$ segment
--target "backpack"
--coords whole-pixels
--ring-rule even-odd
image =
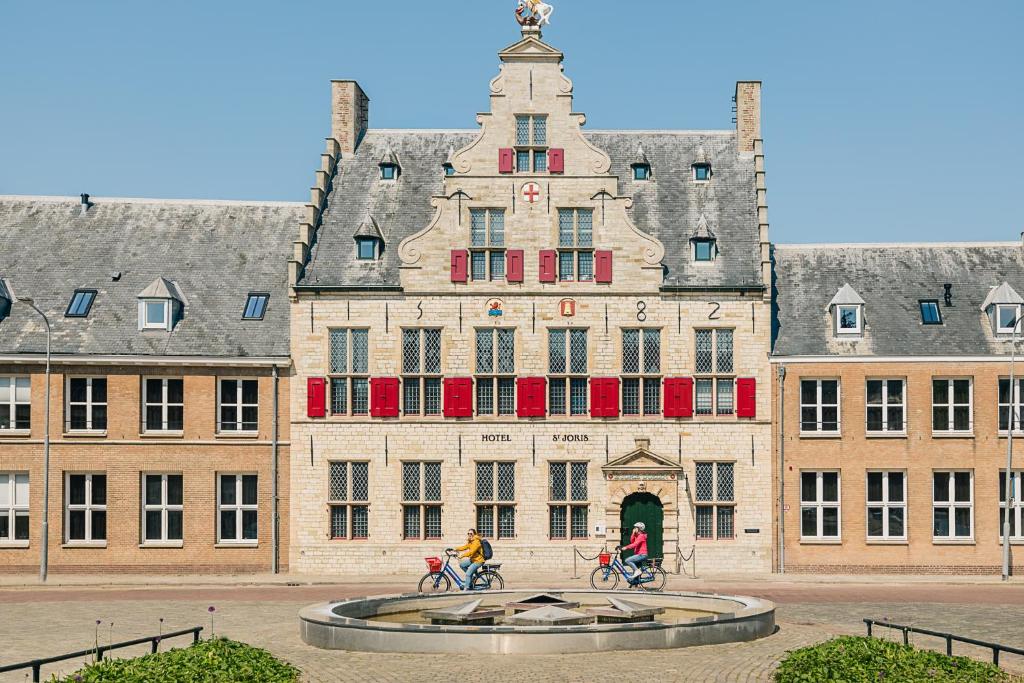
[[[490,543],[487,539],[481,539],[481,548],[485,561],[492,559],[493,555],[493,551],[492,547]]]

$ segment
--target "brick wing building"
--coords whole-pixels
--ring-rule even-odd
[[[44,486],[43,463],[46,405],[45,363],[47,339],[43,318],[22,300],[30,297],[52,326],[50,433],[49,567],[53,572],[192,572],[271,571],[277,555],[287,565],[287,524],[283,516],[277,534],[274,525],[275,462],[280,462],[276,492],[286,511],[288,496],[289,371],[287,253],[302,205],[227,202],[90,199],[0,196],[0,571],[34,572],[39,570]]]
[[[768,228],[760,134],[760,83],[737,84],[737,129],[716,131],[583,131],[584,115],[573,111],[573,86],[562,70],[563,55],[527,26],[520,41],[500,51],[501,71],[490,83],[490,111],[477,115],[477,130],[374,130],[363,88],[351,81],[333,82],[333,126],[291,262],[292,406],[292,490],[290,567],[300,571],[416,571],[425,557],[461,540],[470,526],[493,540],[498,558],[524,567],[571,567],[574,545],[591,554],[603,545],[614,546],[637,519],[647,522],[654,554],[672,564],[694,546],[702,570],[769,570],[771,559],[771,480],[768,369],[770,330]]]
[[[1014,242],[973,244],[776,246],[774,250],[778,325],[772,362],[779,371],[774,386],[776,458],[782,494],[784,571],[950,573],[999,573],[1002,559],[1002,517],[1006,499],[1006,456],[1010,409],[1019,417],[1022,382],[1011,393],[1009,354],[1013,325],[1024,303],[1024,246]],[[1012,470],[1011,543],[1022,543],[1020,490],[1021,470]],[[1017,416],[1012,434],[1022,434]]]

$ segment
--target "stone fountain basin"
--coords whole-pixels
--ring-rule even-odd
[[[775,631],[774,603],[759,598],[694,592],[653,593],[543,589],[587,606],[606,604],[608,596],[668,609],[707,612],[712,615],[666,623],[660,621],[622,624],[589,624],[570,626],[513,626],[504,624],[489,626],[439,625],[379,621],[375,617],[421,610],[434,610],[457,606],[470,600],[465,594],[401,594],[360,598],[311,605],[299,611],[300,635],[304,643],[324,649],[375,652],[450,654],[567,654],[642,649],[664,649],[755,640]],[[481,608],[499,608],[537,592],[533,590],[505,590],[471,594],[472,599],[484,598]]]

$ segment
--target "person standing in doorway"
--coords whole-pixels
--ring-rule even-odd
[[[648,557],[647,536],[644,522],[638,522],[634,525],[631,535],[630,544],[620,548],[624,555],[627,550],[632,550],[636,553],[624,560],[625,564],[633,570],[626,578],[631,580],[639,576],[640,571],[639,566]]]
[[[467,533],[467,543],[455,549],[456,550],[464,553],[460,556],[460,566],[465,572],[465,584],[463,590],[472,590],[472,582],[476,573],[485,561],[481,540],[475,529],[469,529]]]

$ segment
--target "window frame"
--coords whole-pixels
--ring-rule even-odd
[[[183,472],[156,472],[142,471],[140,475],[140,547],[165,547],[178,548],[183,547],[185,534],[184,523],[184,481]],[[147,539],[147,513],[152,511],[161,512],[161,534],[159,539]],[[160,503],[154,504],[147,502],[147,481],[148,477],[160,477],[161,483],[161,494]],[[177,504],[169,503],[169,477],[175,476],[181,478],[182,502]],[[181,528],[182,538],[176,539],[169,538],[170,516],[174,512],[181,513]]]
[[[255,547],[259,545],[259,533],[260,529],[259,516],[259,473],[254,471],[216,472],[216,516],[215,520],[216,534],[216,544],[220,546],[241,547]],[[222,516],[223,512],[234,512],[236,538],[231,539],[222,537]],[[226,477],[234,478],[235,490],[235,503],[225,503],[222,499],[222,480]],[[256,503],[244,503],[244,477],[256,477]],[[256,538],[244,538],[245,527],[244,520],[244,512],[256,512]]]
[[[736,499],[736,461],[718,461],[696,460],[694,464],[694,538],[697,542],[720,541],[735,541],[738,537],[736,532],[737,510],[738,505]],[[700,465],[709,465],[711,474],[711,498],[700,498]],[[731,475],[732,499],[721,498],[721,471],[724,465],[731,468]],[[710,535],[700,535],[699,514],[701,509],[710,509]],[[732,527],[731,534],[725,535],[721,534],[722,514],[719,510],[730,509]]]
[[[259,377],[229,376],[217,378],[216,415],[216,433],[223,435],[259,435],[260,422],[259,418],[260,402],[260,386]],[[236,410],[236,419],[234,423],[238,429],[225,429],[224,425],[229,423],[225,423],[223,419],[222,408],[226,406],[234,406]],[[236,382],[235,395],[236,403],[223,404],[223,386],[224,382]],[[244,403],[244,386],[244,382],[256,382],[256,403]],[[249,429],[242,428],[248,423],[244,420],[244,408],[256,408],[256,419],[255,428]]]
[[[919,301],[919,308],[923,325],[943,325],[944,323],[941,312],[941,308],[937,299],[923,299]],[[925,314],[925,306],[934,307],[936,320],[929,321]]]
[[[548,327],[547,332],[547,352],[548,416],[572,418],[589,415],[590,405],[589,385],[590,371],[590,327]],[[554,372],[551,363],[552,332],[564,332],[564,353],[565,365],[564,372]],[[584,335],[584,363],[586,367],[584,372],[573,372],[573,339],[574,333]],[[578,387],[582,381],[584,403],[582,411],[574,412],[572,400],[574,383]],[[556,385],[562,388],[562,400],[565,410],[557,413],[554,409],[556,404],[553,400]]]
[[[330,392],[328,406],[330,417],[368,417],[370,412],[370,327],[329,327],[326,334],[327,381]],[[365,370],[356,371],[355,355],[353,351],[357,332],[366,334],[366,357]],[[334,336],[341,332],[345,337],[345,367],[341,370],[336,369],[333,345]],[[337,389],[340,383],[344,385],[345,395],[345,411],[337,411]],[[355,395],[360,392],[365,398],[365,409],[355,412]],[[357,386],[360,387],[359,392],[355,391]]]
[[[402,387],[401,406],[401,417],[443,418],[444,345],[444,328],[439,326],[426,326],[422,327],[409,326],[401,327],[398,366],[401,370],[400,374]],[[405,334],[416,330],[418,339],[418,372],[407,372],[405,362]],[[438,338],[438,363],[436,372],[427,372],[426,362],[427,358],[427,331],[436,331]],[[418,411],[412,412],[407,410],[408,391],[411,385],[417,386]],[[436,404],[436,411],[427,412],[427,386],[436,386],[437,391]]]
[[[932,396],[931,400],[932,412],[931,427],[933,435],[950,436],[956,436],[973,435],[974,422],[973,417],[973,377],[931,377]],[[968,385],[968,402],[964,404],[955,402],[955,382],[966,381]],[[964,430],[955,430],[955,419],[956,409],[966,407],[968,414],[968,428]],[[948,403],[936,403],[935,385],[938,381],[947,383]],[[935,429],[935,411],[939,408],[947,408],[947,429]]]
[[[87,318],[98,294],[97,289],[75,289],[66,309],[64,317],[69,318]],[[76,308],[75,304],[80,295],[88,297],[86,301],[84,311],[73,313],[72,311]]]
[[[516,380],[516,327],[479,327],[474,330],[473,342],[474,370],[474,408],[478,417],[510,417],[516,415],[517,410],[516,397],[517,393]],[[504,368],[500,365],[502,332],[511,333],[512,357],[512,369]],[[491,343],[490,350],[491,360],[489,372],[481,368],[480,341],[481,334],[489,334]],[[481,394],[481,386],[490,386],[490,410],[482,411]],[[502,387],[511,386],[511,401],[506,405],[502,404]]]
[[[620,332],[620,367],[621,371],[620,388],[620,402],[622,415],[632,417],[653,417],[662,415],[662,404],[663,398],[661,388],[663,377],[662,348],[662,327],[621,327]],[[631,332],[637,333],[637,368],[635,372],[626,370],[626,334]],[[657,336],[657,368],[653,371],[649,370],[647,338],[649,334]],[[637,412],[627,412],[626,388],[627,380],[631,383],[636,382],[637,389],[636,404]],[[648,405],[648,390],[654,395],[655,406]]]
[[[105,471],[64,471],[64,514],[63,545],[68,546],[97,547],[106,547],[109,526],[106,513],[108,508],[109,492],[109,480]],[[84,512],[84,539],[71,539],[71,512]],[[84,476],[84,503],[71,503],[71,477]],[[104,499],[102,503],[94,502],[94,477],[104,477]],[[94,538],[93,513],[102,512],[104,520],[103,538]]]
[[[865,471],[865,538],[868,543],[908,542],[908,472],[904,469],[888,469],[870,468]],[[890,517],[889,512],[893,509],[901,509],[903,513],[903,532],[900,536],[892,534],[890,530]],[[890,501],[890,477],[893,473],[902,475],[902,501]],[[872,535],[870,527],[870,512],[872,508],[880,508],[882,512],[882,535]],[[882,498],[878,500],[872,500],[870,496],[870,479],[872,474],[882,475]]]
[[[521,113],[514,115],[514,135],[515,173],[520,174],[539,174],[548,172],[547,159],[547,152],[550,147],[550,137],[548,127],[548,114]],[[523,143],[519,135],[519,125],[522,118],[527,121],[528,142]],[[538,141],[537,120],[543,120],[543,140]],[[523,154],[527,154],[525,168],[520,162]],[[542,153],[544,157],[542,164],[538,164],[538,157]],[[538,167],[543,164],[543,168]]]
[[[866,377],[865,382],[865,433],[869,436],[891,436],[895,437],[906,436],[908,432],[907,419],[907,387],[908,383],[906,377],[888,377],[882,378]],[[901,407],[901,429],[889,429],[889,408]],[[889,382],[899,382],[901,386],[901,404],[890,404],[889,387]],[[869,403],[869,385],[873,382],[881,382],[881,403]],[[871,429],[869,419],[869,414],[872,409],[880,409],[882,413],[881,429]]]
[[[842,432],[842,383],[839,377],[800,377],[799,413],[798,418],[800,436],[827,436],[831,437],[840,436]],[[836,382],[836,403],[824,404],[822,396],[822,382]],[[824,429],[823,412],[824,408],[834,406],[836,410],[836,427],[833,431]],[[803,399],[803,382],[816,382],[816,402],[812,404],[804,404]],[[814,407],[816,411],[816,428],[812,430],[804,430],[803,409]]]
[[[717,249],[716,240],[712,239],[693,239],[691,242],[693,246],[693,261],[697,263],[710,263],[714,261],[717,254]],[[707,258],[701,258],[700,247],[703,245],[708,248]]]
[[[430,459],[422,460],[402,460],[399,474],[401,487],[400,491],[401,497],[400,503],[402,508],[401,527],[401,537],[403,541],[428,541],[441,540],[444,535],[443,513],[444,507],[444,466],[443,461]],[[407,465],[418,465],[418,500],[407,499],[405,494],[406,490],[405,474]],[[428,500],[426,494],[426,473],[428,464],[438,466],[438,500]],[[418,536],[407,535],[407,518],[409,509],[417,509],[418,527]],[[438,532],[436,536],[428,533],[427,511],[437,510],[438,524]]]
[[[1019,327],[1022,323],[1021,314],[1022,305],[1018,304],[995,304],[995,323],[996,333],[1002,335],[1012,335],[1015,328]],[[1001,313],[1003,309],[1013,309],[1014,313],[1014,324],[1007,326],[1002,325]]]
[[[184,376],[179,377],[167,376],[153,376],[143,375],[142,380],[142,434],[166,434],[177,435],[184,433],[185,417],[185,395]],[[163,427],[159,429],[151,429],[148,425],[148,410],[149,406],[160,406],[162,415],[161,423]],[[147,395],[148,381],[161,381],[161,403],[149,403]],[[174,380],[182,382],[182,403],[169,403],[169,382]],[[181,429],[170,429],[166,427],[169,423],[168,417],[169,409],[180,406],[182,414]]]
[[[0,375],[0,380],[7,380],[9,389],[9,400],[5,403],[0,404],[0,411],[7,410],[9,427],[0,426],[0,434],[27,434],[31,433],[32,388],[31,375],[18,374]],[[18,427],[17,408],[19,406],[27,406],[28,422],[26,426]],[[28,401],[19,401],[17,397],[19,379],[28,384]]]
[[[835,330],[837,335],[859,335],[863,333],[863,306],[860,304],[835,304]],[[852,310],[854,311],[856,325],[852,328],[843,328],[843,314],[844,310]]]
[[[65,380],[65,433],[74,434],[105,434],[109,423],[109,411],[105,412],[103,419],[104,425],[100,427],[95,427],[96,417],[93,410],[98,407],[109,408],[109,382],[107,376],[97,375],[66,375]],[[86,398],[84,402],[72,400],[71,384],[76,380],[86,380]],[[77,428],[72,425],[72,406],[85,406],[86,416],[86,427]],[[105,383],[104,392],[107,399],[101,402],[93,400],[94,390],[94,384],[97,379]]]
[[[140,302],[142,310],[141,321],[141,330],[162,330],[166,331],[170,329],[171,303],[171,299],[161,299],[151,298],[149,299],[141,299]],[[150,322],[149,317],[149,305],[160,305],[163,310],[163,318],[161,322]]]
[[[581,206],[573,207],[558,207],[554,213],[556,224],[557,282],[594,282],[596,277],[593,207]],[[563,244],[562,217],[564,212],[572,212],[572,244]],[[590,229],[589,244],[580,243],[588,241],[580,238],[581,215],[589,215]],[[567,277],[562,265],[567,262],[571,262],[571,272]],[[585,276],[582,264],[589,261],[589,274]]]
[[[520,487],[516,486],[516,464],[515,460],[501,459],[490,460],[483,459],[474,461],[474,495],[475,527],[481,537],[497,541],[514,540],[518,537],[517,508],[517,496]],[[502,496],[501,478],[502,466],[511,466],[512,496]],[[489,466],[489,482],[491,494],[488,498],[481,495],[481,466]],[[502,530],[502,513],[511,511],[512,531],[510,535]],[[481,529],[481,511],[487,511],[490,516],[490,529]]]
[[[588,460],[555,459],[548,461],[548,484],[547,488],[548,506],[548,541],[566,541],[568,542],[590,539],[589,518],[589,510],[591,503],[590,464]],[[564,498],[559,498],[555,494],[554,466],[565,465]],[[583,481],[586,488],[586,496],[579,498],[573,486],[573,470],[583,467],[584,473]],[[553,534],[556,511],[560,511],[565,528],[564,537]],[[582,511],[584,533],[580,536],[576,533],[578,529],[576,525],[577,511]]]
[[[651,180],[651,168],[650,164],[632,164],[633,174],[633,180],[639,182],[646,182]]]
[[[1009,377],[998,376],[997,381],[997,432],[1000,437],[1008,434],[1011,422],[1015,424],[1013,431],[1014,436],[1024,434],[1024,393],[1024,377],[1014,376],[1014,385],[1010,387],[1010,402],[1004,403],[1001,398],[1001,389],[1003,382],[1009,383]],[[1007,410],[1007,426],[1003,428],[1002,413],[1004,406]]]
[[[837,544],[842,542],[842,480],[841,469],[801,469],[798,481],[799,489],[800,513],[799,517],[800,533],[799,539],[801,543],[825,543]],[[814,501],[805,501],[803,495],[803,475],[813,473],[816,478],[816,495]],[[816,511],[816,533],[813,537],[804,534],[803,517],[804,510],[813,507]],[[824,501],[824,474],[836,474],[836,501]],[[836,507],[836,535],[824,535],[824,509]]]
[[[1011,544],[1024,541],[1024,495],[1022,495],[1022,487],[1024,487],[1024,469],[1011,469],[1011,527],[1010,540]],[[998,535],[1000,544],[1004,543],[1003,526],[1005,518],[1006,502],[1005,496],[1006,468],[1000,468],[998,475],[999,486],[998,503],[999,516],[998,527],[999,531]]]
[[[694,329],[694,416],[702,418],[727,418],[736,416],[736,329],[729,327],[701,327]],[[710,333],[710,371],[697,366],[701,348],[699,340],[704,333]],[[710,409],[705,412],[698,398],[702,395],[701,388],[710,386]],[[722,362],[724,351],[724,333],[728,333],[729,366]],[[722,401],[727,393],[729,401]]]
[[[365,459],[337,460],[328,460],[327,494],[326,494],[328,537],[331,541],[367,541],[370,537],[369,517],[370,503],[369,497],[370,485],[370,461]],[[345,469],[345,498],[339,498],[333,495],[332,488],[332,473],[334,465],[342,465]],[[366,475],[365,498],[356,498],[355,465],[365,465]],[[345,536],[335,535],[334,515],[337,508],[345,508]],[[362,509],[366,516],[366,535],[356,535],[355,513],[356,509]]]
[[[931,484],[932,500],[932,544],[963,543],[972,545],[975,541],[975,513],[974,509],[975,493],[975,478],[973,469],[953,468],[940,468],[932,470]],[[955,500],[956,478],[957,473],[965,473],[969,474],[970,497],[968,502]],[[970,531],[968,536],[956,535],[955,513],[956,509],[968,509],[970,514]],[[949,474],[947,487],[949,499],[945,501],[939,501],[935,499],[936,474]],[[948,513],[947,519],[949,534],[945,536],[936,536],[935,529],[936,511],[941,508],[946,509]]]
[[[470,237],[468,277],[469,282],[504,282],[507,277],[507,248],[505,239],[506,209],[502,207],[470,207]],[[475,217],[481,211],[483,216],[483,239],[482,244],[475,243],[474,226]],[[483,273],[481,277],[477,277],[476,267],[476,255],[482,255],[484,263]],[[499,222],[501,226],[500,230],[495,230],[495,225]],[[500,216],[500,221],[495,221],[495,216]]]
[[[396,181],[398,179],[400,172],[398,164],[390,163],[379,163],[380,173],[380,180],[390,182]]]
[[[694,183],[708,183],[712,180],[713,173],[711,164],[707,162],[696,162],[691,165],[692,172],[691,176]],[[701,171],[706,171],[706,177],[701,177]]]
[[[8,518],[8,534],[0,537],[0,547],[9,548],[26,548],[30,546],[32,534],[31,527],[31,473],[27,471],[11,470],[0,471],[0,476],[7,476],[7,482],[0,485],[7,488],[6,496],[7,502],[0,510]],[[20,517],[26,519],[27,537],[23,539],[17,539],[17,521]],[[19,503],[18,490],[18,477],[24,477],[24,493],[25,499],[23,503]]]
[[[246,304],[243,309],[242,320],[248,320],[263,321],[269,304],[270,292],[248,292],[246,300]],[[251,315],[250,313],[250,306],[255,306]],[[254,315],[258,311],[259,315]]]

